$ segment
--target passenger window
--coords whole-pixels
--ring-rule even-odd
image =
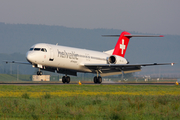
[[[40,51],[40,48],[34,48],[34,51]]]

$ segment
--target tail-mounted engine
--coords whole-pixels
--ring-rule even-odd
[[[115,55],[111,55],[111,56],[107,58],[107,63],[110,64],[127,64],[128,63],[126,59],[120,56]]]

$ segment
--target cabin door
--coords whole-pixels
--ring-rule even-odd
[[[49,45],[50,51],[50,56],[49,61],[53,61],[54,59],[54,52],[52,47],[50,46]]]

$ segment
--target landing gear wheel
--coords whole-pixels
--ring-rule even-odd
[[[101,83],[102,81],[102,77],[99,76],[98,79],[98,83]]]
[[[94,78],[94,82],[95,84],[98,83],[98,79],[96,75]]]
[[[70,77],[68,75],[66,78],[66,82],[69,83],[70,81]]]
[[[62,82],[65,83],[66,81],[66,79],[64,75],[62,78]]]
[[[102,81],[102,77],[98,76],[100,77],[95,76],[94,78],[94,82],[95,84],[98,83],[100,84]]]
[[[37,75],[42,75],[42,71],[37,71]]]
[[[65,77],[64,75],[62,78],[62,82],[64,83],[68,82],[66,83],[70,83],[70,77],[68,76]]]
[[[40,75],[42,75],[42,71],[40,71]]]

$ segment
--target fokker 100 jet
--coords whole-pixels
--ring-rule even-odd
[[[125,31],[118,35],[105,35],[108,37],[119,37],[114,49],[105,52],[101,52],[90,50],[76,48],[63,46],[55,45],[44,43],[40,43],[33,45],[27,53],[26,58],[28,62],[24,62],[12,61],[10,63],[29,64],[33,66],[33,67],[40,68],[36,75],[42,75],[42,71],[41,70],[60,73],[65,75],[65,76],[62,77],[62,82],[65,83],[69,83],[70,81],[70,77],[66,75],[68,75],[72,75],[77,76],[77,72],[92,73],[94,73],[98,75],[94,77],[94,83],[101,83],[102,81],[102,77],[100,76],[107,76],[121,74],[127,73],[136,72],[141,70],[142,66],[164,65],[172,65],[175,63],[163,63],[141,64],[131,64],[124,58],[130,38],[133,37],[163,37],[161,34],[160,36],[154,35],[132,35]],[[6,61],[6,63],[10,62],[10,61]]]

